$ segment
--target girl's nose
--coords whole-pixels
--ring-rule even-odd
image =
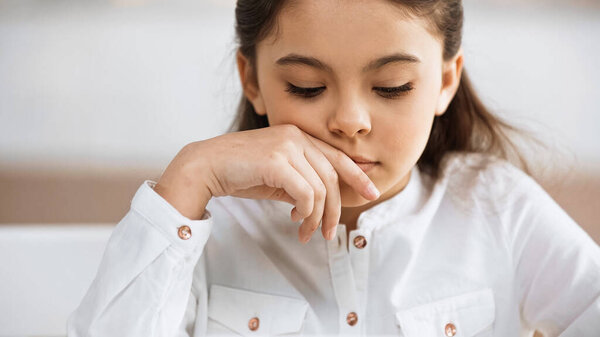
[[[341,136],[344,135],[351,138],[358,134],[366,135],[370,132],[371,128],[370,116],[368,106],[364,104],[355,96],[347,95],[347,97],[341,100],[339,104],[334,109],[328,121],[328,127],[331,132]]]

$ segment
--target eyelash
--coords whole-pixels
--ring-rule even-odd
[[[294,95],[299,96],[305,99],[311,99],[316,97],[327,87],[314,87],[308,88],[298,87],[288,82],[287,85],[286,91]],[[390,99],[394,99],[404,95],[410,91],[414,89],[413,84],[410,82],[398,87],[374,87],[374,89],[379,91],[383,93],[382,97]]]

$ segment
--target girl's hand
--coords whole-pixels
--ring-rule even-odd
[[[294,222],[304,219],[299,229],[300,242],[307,242],[322,220],[322,233],[326,239],[332,239],[341,214],[341,201],[338,178],[342,179],[366,199],[373,200],[379,198],[379,193],[367,175],[343,152],[309,135],[293,125],[287,124],[264,128],[226,134],[202,141],[190,143],[181,150],[169,165],[155,187],[156,191],[184,215],[190,218],[201,218],[209,198],[228,195],[254,199],[269,199],[287,202],[295,206],[292,210],[291,217]]]

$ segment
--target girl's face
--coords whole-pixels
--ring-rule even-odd
[[[280,12],[276,26],[271,34],[256,46],[256,81],[249,80],[250,76],[243,76],[250,69],[246,59],[238,52],[238,64],[246,97],[250,100],[258,114],[267,116],[270,125],[291,124],[351,156],[360,156],[379,163],[367,173],[383,195],[378,200],[371,202],[363,198],[340,179],[342,207],[368,206],[389,198],[404,188],[410,177],[410,172],[425,148],[435,116],[444,113],[458,86],[462,64],[462,49],[452,61],[442,62],[442,42],[429,32],[425,20],[406,18],[398,5],[386,0],[378,1],[371,0],[359,1],[321,0],[316,1],[295,1]]]

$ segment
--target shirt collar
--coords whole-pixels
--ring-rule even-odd
[[[422,174],[416,165],[411,169],[410,178],[405,188],[390,198],[362,212],[357,221],[357,228],[363,230],[370,231],[416,214],[419,210],[425,201],[425,189]]]

